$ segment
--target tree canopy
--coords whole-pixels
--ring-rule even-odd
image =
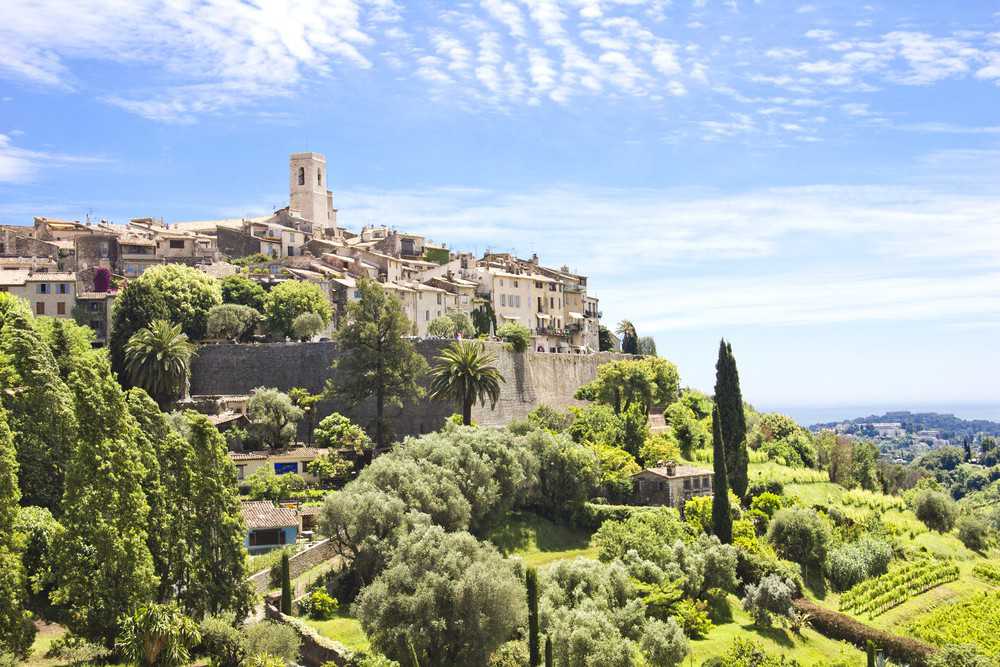
[[[194,341],[206,337],[208,314],[212,307],[222,303],[221,287],[216,279],[197,269],[181,264],[171,263],[152,267],[143,272],[136,282],[143,283],[159,294],[166,308],[168,320],[174,324],[179,324],[184,334]]]
[[[307,313],[312,313],[319,317],[324,327],[332,319],[332,308],[328,298],[317,284],[305,281],[290,280],[277,284],[264,299],[263,312],[268,328],[272,335],[280,339],[295,336],[294,324],[297,317]]]

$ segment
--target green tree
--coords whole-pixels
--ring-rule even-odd
[[[274,388],[258,387],[251,392],[247,405],[247,416],[262,442],[273,449],[280,449],[289,445],[295,437],[297,424],[303,417],[303,410],[295,406],[288,395]]]
[[[530,346],[532,339],[531,330],[521,324],[514,322],[507,322],[496,329],[496,336],[509,345],[511,350],[518,353],[525,352]]]
[[[621,351],[626,354],[638,354],[638,336],[634,324],[628,320],[622,320],[617,326],[616,331],[621,337]]]
[[[149,286],[160,294],[166,307],[169,321],[180,325],[184,333],[192,340],[199,340],[206,335],[208,314],[211,308],[222,303],[221,289],[218,281],[200,270],[182,264],[170,263],[149,268],[136,280]]]
[[[637,348],[638,352],[637,353],[643,356],[657,356],[657,352],[655,340],[649,336],[643,336],[638,339]]]
[[[456,334],[456,329],[454,320],[447,315],[443,315],[436,318],[429,323],[427,327],[427,331],[429,336],[440,338],[454,338]]]
[[[356,407],[369,400],[375,400],[375,414],[373,422],[374,438],[377,447],[384,447],[389,434],[389,419],[385,412],[386,405],[402,407],[403,401],[421,396],[423,391],[416,381],[426,372],[427,364],[410,342],[404,338],[410,327],[397,299],[386,294],[378,283],[368,279],[361,279],[358,283],[361,299],[348,305],[348,322],[338,330],[336,338],[340,355],[334,366],[333,386],[336,395],[343,398],[349,405]]]
[[[355,606],[361,624],[375,649],[406,667],[421,665],[485,665],[489,657],[523,622],[526,605],[524,589],[515,572],[515,566],[503,558],[491,547],[479,542],[468,533],[448,533],[439,526],[418,527],[402,538],[387,568],[360,595]]]
[[[746,425],[743,402],[736,363],[731,345],[723,339],[720,343],[718,360],[716,366],[715,400],[721,420],[721,433],[726,443],[726,466],[731,487],[736,494],[741,497],[745,495],[748,483],[748,466],[749,460],[746,443]]]
[[[545,643],[545,667],[553,667],[554,664],[553,659],[553,648],[552,644],[551,637],[547,635]]]
[[[306,428],[306,440],[307,444],[311,444],[313,438],[317,415],[318,403],[328,396],[326,392],[310,393],[305,387],[294,387],[288,391],[288,395],[293,405],[303,411],[303,418]]]
[[[494,408],[500,394],[500,384],[505,381],[495,365],[496,357],[486,351],[482,342],[459,340],[449,345],[437,358],[437,362],[431,372],[430,397],[436,400],[453,401],[461,405],[463,424],[469,427],[472,423],[472,408],[477,401],[484,406],[488,399]]]
[[[305,281],[289,280],[276,285],[267,295],[263,310],[268,328],[272,335],[280,339],[294,336],[293,324],[296,318],[305,313],[313,313],[319,317],[325,327],[332,319],[332,308],[328,298],[317,284]]]
[[[364,430],[354,423],[347,417],[339,413],[334,412],[322,419],[315,430],[315,439],[317,445],[324,448],[345,449],[351,449],[360,454],[371,448],[371,442]]]
[[[26,595],[28,588],[20,555],[18,541],[13,530],[20,496],[17,479],[17,464],[12,436],[5,413],[0,407],[0,654],[7,653],[21,659],[27,659],[35,634],[31,613],[26,608]]]
[[[207,333],[210,338],[226,339],[236,342],[250,342],[261,317],[260,313],[252,307],[229,303],[212,307],[209,311],[207,322]]]
[[[281,586],[280,609],[281,613],[291,616],[292,612],[292,594],[290,574],[289,557],[287,551],[282,551],[280,564],[281,572]]]
[[[818,567],[825,561],[830,538],[830,530],[814,509],[788,508],[777,512],[770,523],[768,538],[782,557],[805,566]]]
[[[259,312],[263,310],[266,293],[259,283],[239,274],[235,274],[224,278],[221,282],[221,291],[223,303],[246,306]]]
[[[599,402],[611,406],[616,414],[620,414],[634,403],[639,404],[646,415],[654,407],[664,407],[677,401],[679,378],[676,367],[670,362],[660,357],[647,357],[640,359],[617,360],[605,363],[598,368],[597,377],[577,390],[575,398]]]
[[[109,341],[109,349],[112,368],[123,386],[130,387],[125,362],[126,346],[135,333],[150,326],[156,320],[168,319],[170,315],[165,301],[160,292],[151,284],[139,281],[129,281],[119,293],[114,303]]]
[[[190,618],[184,615],[176,604],[148,604],[142,606],[123,620],[120,637],[117,643],[118,652],[131,663],[147,667],[181,667],[190,663],[190,649],[202,640],[196,623]]]
[[[243,542],[246,533],[240,505],[236,469],[229,456],[224,438],[206,416],[189,411],[184,414],[185,434],[195,454],[191,484],[192,518],[188,540],[191,545],[190,576],[178,598],[186,612],[197,619],[207,615],[234,612],[238,620],[244,618],[251,608],[252,591],[246,581],[248,574]]]
[[[311,312],[302,313],[295,317],[292,323],[292,333],[293,337],[301,342],[308,342],[322,331],[326,324],[323,319],[319,314]]]
[[[472,311],[472,319],[475,329],[475,334],[482,336],[490,336],[497,328],[495,314],[491,302],[486,301]]]
[[[714,534],[724,543],[728,544],[732,542],[732,521],[729,494],[728,476],[725,443],[718,405],[716,405],[713,414],[713,466],[714,470],[713,485],[712,520]]]
[[[528,634],[529,656],[529,667],[537,667],[540,660],[539,629],[538,602],[538,583],[537,570],[533,568],[528,568],[525,573],[526,593],[528,604]]]
[[[130,383],[147,391],[162,408],[187,395],[189,385],[190,364],[196,348],[182,331],[180,325],[172,325],[164,320],[156,320],[149,327],[136,332],[126,345],[126,368]]]
[[[476,329],[469,315],[460,311],[452,310],[445,315],[454,323],[455,335],[460,335],[464,338],[473,338],[476,334]]]
[[[18,509],[14,526],[14,533],[23,536],[24,544],[21,553],[21,561],[24,567],[28,591],[25,607],[41,617],[54,618],[50,605],[49,595],[53,588],[55,574],[53,570],[56,545],[63,539],[63,528],[47,508],[28,506]]]
[[[957,508],[953,500],[944,493],[931,490],[924,490],[917,493],[913,498],[912,503],[915,514],[928,528],[943,533],[948,532],[954,527],[957,514]]]
[[[610,351],[614,351],[614,345],[611,336],[611,331],[606,327],[600,324],[598,334],[598,343],[600,352]]]
[[[45,507],[57,514],[64,487],[65,470],[76,440],[77,424],[72,395],[62,378],[51,351],[37,331],[26,302],[8,294],[0,294],[0,389],[0,401],[7,412],[8,423],[14,434],[14,443],[19,469],[18,479],[22,504]]]
[[[144,491],[147,472],[137,440],[138,427],[128,414],[120,386],[114,379],[104,358],[96,353],[79,361],[69,377],[80,425],[79,437],[67,469],[61,521],[65,529],[65,537],[56,550],[57,587],[52,600],[69,612],[67,625],[75,634],[112,648],[118,630],[118,616],[131,613],[140,605],[152,599],[158,584],[148,543],[149,507]]]

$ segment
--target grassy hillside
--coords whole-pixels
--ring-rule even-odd
[[[527,566],[542,567],[557,561],[578,557],[597,558],[597,549],[590,544],[590,533],[580,529],[558,524],[532,513],[516,512],[511,514],[503,524],[491,532],[487,537],[504,555],[520,557]]]

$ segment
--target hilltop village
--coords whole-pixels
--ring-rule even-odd
[[[348,304],[358,299],[357,280],[363,277],[374,279],[399,300],[411,325],[410,334],[422,338],[441,333],[432,323],[451,314],[463,314],[480,323],[479,333],[492,334],[506,322],[529,328],[533,352],[589,354],[599,350],[600,311],[598,298],[588,292],[588,279],[567,269],[543,266],[536,254],[526,260],[507,253],[487,253],[479,258],[386,225],[368,226],[355,233],[338,225],[332,192],[328,190],[326,161],[322,153],[293,153],[289,160],[289,206],[260,217],[167,223],[155,217],[138,217],[123,223],[58,220],[37,216],[32,227],[7,226],[0,228],[0,290],[28,299],[35,315],[71,318],[94,329],[97,344],[106,344],[114,301],[119,287],[152,267],[173,263],[191,266],[219,279],[239,273],[269,289],[283,281],[307,281],[320,287],[332,307],[332,316],[317,337],[328,336],[342,321]],[[96,278],[102,268],[110,272],[111,281]],[[611,346],[617,338],[608,331]]]

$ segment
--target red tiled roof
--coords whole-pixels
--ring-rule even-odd
[[[674,478],[693,477],[713,474],[713,470],[691,466],[676,465],[672,475],[668,474],[668,469],[665,467],[656,467],[648,468],[636,474],[651,473],[658,475],[665,478]]]
[[[264,529],[281,528],[299,525],[297,514],[296,510],[276,507],[271,501],[244,501],[242,505],[242,513],[247,529]]]

